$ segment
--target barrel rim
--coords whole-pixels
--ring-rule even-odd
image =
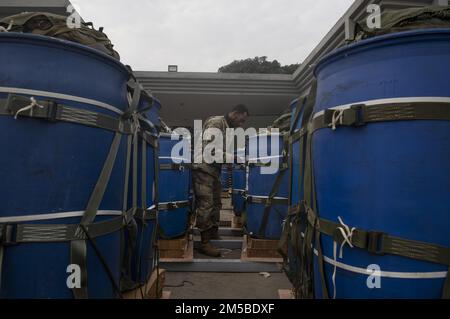
[[[76,51],[81,53],[93,55],[94,57],[107,63],[113,65],[118,69],[129,76],[131,76],[131,73],[123,63],[116,59],[103,52],[98,50],[79,43],[57,38],[46,36],[34,34],[27,34],[15,32],[2,32],[0,35],[0,44],[2,39],[17,40],[25,40],[39,42],[60,47],[61,49],[68,50]]]
[[[426,35],[445,35],[450,36],[450,28],[436,28],[434,29],[422,29],[399,32],[378,36],[363,40],[359,41],[359,42],[346,45],[331,52],[322,57],[317,64],[314,69],[314,75],[317,79],[317,74],[326,66],[330,64],[336,60],[342,58],[342,55],[346,54],[353,53],[359,50],[361,51],[374,48],[378,46],[384,45],[388,45],[389,43],[399,39],[411,39]]]

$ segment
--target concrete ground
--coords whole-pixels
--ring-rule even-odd
[[[278,289],[290,289],[293,287],[283,273],[274,273],[268,278],[256,273],[186,273],[168,272],[166,275],[166,281],[164,291],[171,291],[170,299],[279,299]],[[172,286],[177,286],[182,284],[185,280],[183,287],[169,287]]]
[[[190,272],[167,272],[164,291],[171,291],[170,299],[279,299],[278,289],[291,290],[292,286],[284,273],[271,273],[270,277],[266,278],[258,273],[212,273]],[[223,208],[221,212],[221,221],[230,223],[234,215],[232,209],[231,202],[231,198],[222,198]],[[222,252],[225,258],[230,259],[240,259],[241,253],[240,249],[231,250]],[[209,258],[195,251],[194,258]],[[223,239],[238,239],[235,237],[223,237]]]

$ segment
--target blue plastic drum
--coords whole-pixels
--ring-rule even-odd
[[[313,159],[318,211],[321,218],[339,223],[339,216],[345,226],[370,231],[376,231],[406,239],[449,247],[450,207],[450,122],[443,120],[418,120],[382,121],[354,127],[340,126],[338,119],[336,131],[329,128],[317,130],[313,136]],[[450,30],[433,29],[392,34],[369,39],[341,48],[321,60],[315,71],[318,83],[317,96],[314,112],[316,118],[323,111],[330,108],[346,109],[352,104],[362,104],[378,106],[383,103],[450,102]],[[339,258],[340,242],[337,248],[337,258],[333,254],[334,239],[323,234],[322,240],[325,263],[326,282],[331,298],[335,290],[337,298],[440,298],[449,266],[392,255],[378,255],[367,250],[344,245],[342,258]],[[319,275],[316,270],[316,297],[322,297]],[[380,235],[376,247],[382,247],[384,237]],[[337,266],[335,284],[332,279],[335,264]]]
[[[233,164],[232,181],[233,185],[232,190],[232,203],[235,216],[241,216],[245,209],[245,204],[246,182],[246,168],[245,164]]]
[[[230,165],[224,164],[221,169],[221,179],[222,191],[226,191],[230,189],[232,186],[232,168]]]
[[[1,279],[0,298],[72,298],[73,294],[68,285],[70,258],[70,242],[63,240],[59,242],[42,242],[42,229],[46,228],[53,238],[58,231],[54,225],[79,224],[86,208],[112,144],[115,132],[94,126],[96,114],[107,115],[115,119],[127,108],[127,91],[126,86],[129,76],[127,69],[118,61],[96,50],[71,42],[35,35],[11,33],[0,33],[0,99],[3,104],[10,94],[19,94],[29,99],[51,101],[71,107],[91,112],[69,118],[79,122],[52,121],[24,116],[30,112],[25,110],[16,120],[11,115],[0,115],[2,155],[0,159],[0,203],[0,226],[4,235],[2,239],[3,261]],[[104,222],[122,218],[126,147],[126,138],[122,137],[116,160],[102,202],[93,223]],[[113,298],[117,296],[112,283],[91,245],[87,243],[87,285],[89,298]],[[120,277],[120,229],[94,238],[95,242],[118,286]],[[39,236],[28,234],[29,243],[14,243],[16,225],[31,225],[40,225]],[[5,236],[8,229],[12,231],[12,237]],[[87,125],[78,124],[83,120]]]
[[[190,181],[191,177],[189,164],[190,162],[190,154],[185,154],[182,147],[183,142],[189,144],[188,141],[183,139],[181,135],[160,134],[159,143],[159,189],[158,193],[159,203],[158,223],[161,237],[166,239],[180,237],[186,234],[189,224],[190,204],[189,200],[190,190]],[[172,154],[172,148],[177,145],[180,146],[179,150]]]
[[[288,199],[289,177],[286,168],[286,161],[284,153],[284,145],[282,135],[271,133],[273,134],[260,134],[249,138],[247,151],[249,164],[248,187],[248,195],[246,229],[249,235],[257,238],[272,239],[279,239],[281,235],[282,225],[287,215]],[[271,208],[266,217],[264,213],[267,200],[271,194],[272,190],[276,190],[273,202]],[[277,179],[280,179],[278,189],[274,188]],[[272,163],[272,168],[264,167],[268,163]]]

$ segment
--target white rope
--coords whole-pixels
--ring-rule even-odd
[[[337,227],[337,228],[340,232],[343,238],[343,241],[340,247],[339,259],[343,259],[343,249],[346,244],[347,244],[352,248],[354,247],[352,241],[352,237],[354,232],[356,228],[354,227],[350,229],[343,221],[340,216],[338,219],[342,227]],[[333,249],[334,267],[332,279],[333,287],[334,291],[333,295],[333,299],[336,299],[336,285],[335,278],[336,280],[337,260],[337,243],[335,240],[333,243]]]
[[[11,20],[7,28],[6,28],[2,26],[0,26],[0,32],[9,32],[11,29],[13,25],[13,20]]]
[[[18,115],[23,112],[30,110],[30,116],[33,116],[33,111],[36,106],[42,109],[45,107],[37,103],[34,97],[31,97],[30,99],[31,103],[29,105],[22,108],[18,110],[15,114],[14,119],[18,120],[17,119]]]
[[[332,123],[329,126],[333,129],[331,130],[336,130],[337,122],[338,124],[338,121],[341,126],[343,123],[343,117],[345,110],[343,109],[339,110],[335,110],[333,113],[332,119]]]

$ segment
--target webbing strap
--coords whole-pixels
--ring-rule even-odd
[[[128,91],[133,93],[132,94],[132,98],[129,107],[125,113],[124,113],[123,117],[126,118],[130,117],[137,109],[138,108],[141,96],[141,92],[143,89],[142,87],[136,79],[130,79],[128,83],[127,82]]]
[[[450,266],[448,269],[447,276],[445,281],[442,295],[442,299],[450,299]]]
[[[157,210],[155,209],[138,209],[136,212],[134,217],[139,220],[143,221],[156,220],[157,216]]]
[[[269,195],[269,196],[266,201],[264,210],[262,220],[259,231],[259,235],[260,237],[264,237],[269,219],[269,217],[271,210],[273,202],[272,202],[274,198],[277,194],[279,190],[281,183],[282,180],[287,170],[288,169],[284,169],[279,172]]]
[[[269,167],[273,164],[271,163],[263,163],[260,162],[256,163],[249,163],[248,166],[251,167]],[[279,167],[280,167],[280,171],[288,169],[288,163],[285,162],[285,158],[283,156],[283,161]]]
[[[261,197],[251,196],[247,196],[246,199],[247,202],[255,204],[259,204],[268,205],[266,204],[275,205],[288,205],[288,199],[286,198],[272,198],[270,201],[269,197]]]
[[[312,208],[312,212],[317,212],[317,202],[315,188],[314,166],[312,156],[313,145],[312,144],[312,134],[308,134],[306,138],[306,147],[305,166],[304,185],[305,205]],[[317,230],[317,226],[314,222],[312,229],[308,230],[309,237],[305,241],[305,245],[309,245],[312,244],[313,238],[313,231],[314,229],[314,240],[316,249],[318,253],[317,255],[318,267],[321,280],[322,292],[323,299],[328,299],[329,297],[325,276],[323,252],[322,253],[321,233]],[[312,106],[308,106],[308,112],[312,112]],[[312,104],[311,99],[307,101]],[[313,86],[314,90],[317,86]]]
[[[162,170],[181,170],[189,169],[189,164],[181,163],[183,164],[170,163],[167,163],[163,164],[159,164],[159,169]]]
[[[141,151],[141,206],[144,210],[147,206],[147,142],[143,139],[142,138]]]
[[[122,122],[116,118],[100,113],[63,105],[50,100],[35,100],[37,106],[32,106],[30,98],[10,93],[7,99],[0,99],[0,115],[19,117],[26,117],[38,119],[43,119],[52,122],[62,121],[65,122],[79,124],[99,128],[116,132],[120,132],[124,134],[131,134],[131,127],[130,123]]]
[[[353,233],[352,238],[352,244],[356,247],[366,250],[371,254],[382,255],[388,254],[395,255],[412,259],[450,266],[450,247],[446,247],[434,244],[411,240],[389,235],[386,233],[375,231],[368,231],[356,228]],[[322,233],[331,237],[340,244],[344,240],[341,233],[337,229],[342,226],[335,222],[320,218],[318,230]],[[310,223],[316,218],[314,213],[311,209],[308,213],[308,220]]]
[[[368,123],[391,121],[420,120],[450,120],[450,103],[440,102],[410,102],[406,103],[390,103],[374,105],[355,104],[348,108],[343,110],[337,109],[327,109],[320,115],[315,117],[312,121],[311,129],[313,132],[319,129],[328,128],[335,128],[341,126],[362,126]]]
[[[3,266],[4,251],[4,247],[1,243],[0,246],[0,290],[2,286],[2,282]]]
[[[81,220],[80,224],[88,228],[95,218],[97,212],[102,200],[108,184],[120,146],[122,136],[120,133],[116,132],[108,154],[98,180],[92,193],[85,212]],[[87,250],[86,243],[82,229],[78,228],[75,235],[80,239],[71,241],[71,263],[79,266],[81,270],[81,287],[72,289],[75,298],[80,299],[78,298],[84,299],[88,298],[87,287],[87,275],[86,254]]]
[[[303,109],[303,104],[306,97],[305,98],[304,96],[302,105],[300,107],[300,102],[301,98],[298,99],[297,102],[296,112],[295,112],[294,116],[289,133],[290,136],[295,130],[298,123],[298,121],[300,117],[300,115]]]
[[[158,142],[157,138],[153,135],[146,131],[142,132],[142,137],[144,140],[145,141],[154,148],[157,148],[158,146]]]
[[[238,195],[245,195],[246,193],[246,191],[245,190],[233,189],[232,188],[232,193]]]
[[[75,240],[79,240],[80,236],[77,232],[78,228],[78,224],[2,224],[0,227],[0,246],[12,246],[17,244],[32,243],[46,243],[65,242]],[[123,220],[121,216],[105,221],[93,223],[86,227],[91,238],[95,238],[115,232],[119,230],[123,227]]]
[[[162,211],[173,210],[180,208],[188,207],[190,205],[189,201],[180,201],[176,202],[160,203],[158,203],[158,211]]]

